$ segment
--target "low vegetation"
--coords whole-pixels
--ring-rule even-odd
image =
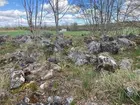
[[[62,69],[58,77],[55,78],[53,84],[53,93],[52,90],[47,94],[53,94],[54,90],[56,90],[56,96],[62,88],[62,84],[68,91],[68,95],[69,94],[75,97],[75,99],[73,105],[81,105],[76,103],[89,100],[93,100],[98,103],[100,103],[103,105],[107,103],[107,105],[139,105],[140,93],[140,75],[134,72],[135,69],[140,69],[139,63],[140,59],[140,49],[138,45],[137,49],[132,51],[128,50],[118,53],[120,54],[114,55],[110,55],[112,56],[118,61],[116,62],[120,62],[120,59],[127,57],[133,59],[134,63],[132,71],[122,70],[117,69],[115,73],[106,72],[106,71],[99,72],[95,71],[95,67],[91,64],[89,65],[77,66],[72,62],[68,60],[64,61],[65,62],[62,61],[60,65],[61,65]],[[72,46],[79,46],[80,49],[84,51],[84,47],[82,43],[87,33],[85,31],[81,32],[68,32],[64,33],[66,38],[67,37],[71,37],[73,39],[74,45]],[[5,89],[9,89],[9,76],[7,72],[9,71],[2,69],[6,66],[0,68],[0,90]],[[34,91],[38,91],[38,86],[34,82],[30,84],[26,83],[24,85],[17,89],[10,91],[12,95],[13,94],[19,94],[29,89],[34,92]],[[1,46],[0,55],[2,56],[6,54],[7,53],[11,53],[15,51],[18,47],[10,43],[7,43]],[[132,96],[128,97],[126,89],[128,88],[129,87],[135,90],[135,91]],[[41,62],[45,62],[43,56],[40,59]],[[77,36],[78,33],[78,35],[82,34],[86,34],[85,35],[81,35],[81,37]],[[6,105],[12,102],[8,100]],[[18,98],[17,96],[17,100],[20,100],[19,96]],[[64,54],[60,54],[61,57]],[[37,50],[41,50],[43,49],[39,49]],[[10,67],[9,68],[6,67],[8,70]],[[55,53],[54,55],[51,56],[55,56]]]

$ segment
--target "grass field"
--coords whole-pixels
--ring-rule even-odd
[[[117,55],[111,55],[117,62],[118,63],[124,58],[128,58],[133,59],[133,66],[134,66],[132,71],[121,70],[117,69],[115,73],[108,73],[104,71],[100,73],[96,72],[94,66],[90,64],[90,65],[77,66],[72,62],[65,60],[67,61],[62,61],[60,65],[62,67],[61,74],[63,76],[58,76],[53,80],[55,81],[54,87],[58,92],[61,87],[66,85],[66,89],[70,89],[67,91],[74,96],[76,96],[76,101],[86,100],[90,99],[90,98],[101,102],[110,103],[105,105],[140,105],[140,97],[136,97],[138,93],[136,93],[131,97],[127,97],[126,94],[126,88],[132,86],[138,92],[140,92],[140,75],[133,72],[135,70],[140,68],[139,64],[140,60],[140,47],[138,46],[139,47],[135,50],[130,50],[121,52]],[[79,49],[80,50],[87,50],[84,46],[83,37],[79,37],[80,35],[90,33],[87,31],[67,31],[69,32],[64,32],[64,35],[72,35],[74,40],[74,47]],[[0,55],[0,59],[3,56],[7,53],[11,53],[20,48],[11,43],[6,43],[5,45],[1,46]],[[0,89],[8,89],[9,83],[9,75],[8,75],[3,71],[5,70],[1,70],[0,79]],[[0,31],[0,35],[7,34],[12,36],[30,34],[30,32],[29,31],[21,30],[12,30],[8,31],[4,30]],[[23,85],[23,86],[16,90],[12,91],[11,92],[19,94],[23,91],[26,90],[28,84]],[[49,31],[50,32],[54,34],[55,36],[55,31]],[[41,62],[45,62],[45,60],[41,58]],[[60,54],[61,58],[63,58],[63,54]],[[12,105],[7,102],[9,104],[2,104],[5,105]],[[42,47],[41,49],[40,47],[38,51],[41,51]],[[43,54],[42,56],[40,57],[45,58]],[[78,104],[71,104],[74,105],[80,105]],[[26,45],[24,46],[28,47],[30,46]],[[61,83],[62,80],[63,84],[63,85]],[[101,104],[104,105],[106,104]]]
[[[0,30],[0,35],[6,35],[4,34],[9,35],[10,35],[14,37],[15,36],[20,35],[24,35],[31,34],[29,31],[25,30]],[[84,34],[89,34],[89,31],[68,31],[63,33],[65,34],[63,35],[73,35],[71,36],[79,35],[77,36]],[[54,31],[41,30],[39,33],[45,32],[49,32],[54,34],[54,36],[56,32]]]
[[[123,34],[126,35],[130,34],[131,33],[136,34],[140,34],[140,28],[127,27],[123,28],[125,29],[119,30],[118,31],[116,34],[116,30],[114,31],[110,31],[107,33],[105,34],[112,35],[113,35],[113,36],[117,34],[119,35]],[[15,36],[20,35],[24,35],[31,34],[30,31],[17,29],[18,30],[10,30],[6,29],[8,30],[4,29],[5,30],[0,29],[0,35],[10,35],[14,37]],[[66,31],[68,32],[64,32],[63,31],[64,35],[78,36],[85,35],[89,35],[90,34],[91,36],[90,31]],[[55,31],[41,30],[36,32],[38,33],[36,34],[40,34],[44,32],[48,32],[53,33],[54,36],[56,33]],[[101,33],[99,31],[96,31],[92,32],[93,35],[97,36]]]
[[[6,35],[4,34],[14,36],[28,34],[26,33],[31,33],[29,31],[23,30],[0,30],[0,35]]]

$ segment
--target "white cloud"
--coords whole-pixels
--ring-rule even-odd
[[[24,26],[26,25],[27,27],[26,13],[25,11],[15,10],[8,10],[4,11],[0,11],[0,27],[3,26],[13,26],[24,25]],[[64,8],[65,7],[69,8],[68,12],[65,15],[61,20],[60,18],[59,24],[62,25],[68,25],[72,23],[76,22],[76,20],[78,17],[78,16],[80,17],[79,13],[78,15],[77,12],[78,11],[81,9],[79,8],[75,5],[70,5],[68,4],[68,0],[60,0],[59,5],[60,9]],[[42,25],[48,25],[46,26],[53,25],[54,27],[55,23],[53,13],[53,12],[49,4],[45,4],[43,5],[45,10],[43,13],[43,18]],[[38,16],[40,16],[41,13],[39,12]],[[64,14],[62,13],[61,15],[60,13],[60,17]],[[56,0],[52,0],[53,2]],[[49,13],[47,12],[48,10],[49,12]],[[14,1],[13,3],[15,3]]]
[[[16,26],[20,24],[24,24],[23,25],[27,24],[26,18],[25,20],[24,18],[26,15],[26,13],[22,11],[16,10],[7,10],[5,11],[0,11],[0,27],[7,26]]]
[[[63,13],[67,12],[68,13],[75,13],[79,11],[81,9],[75,5],[69,5],[68,0],[59,0],[58,4],[59,10],[59,12],[63,14]],[[52,13],[53,12],[51,7],[50,4],[46,4],[46,2],[43,6],[44,10],[49,11],[47,12]],[[54,4],[54,8],[55,6],[56,2],[55,4],[56,0],[51,0],[51,3]]]
[[[8,4],[7,0],[0,0],[0,7],[5,5]]]
[[[0,16],[15,17],[17,17],[21,16],[26,15],[26,13],[22,11],[16,10],[8,10],[4,11],[0,11]]]
[[[65,9],[63,8],[68,7],[68,0],[59,0],[58,4],[59,6],[58,5],[59,9]],[[50,5],[45,3],[43,6],[44,6],[44,9],[49,11],[49,10],[53,11],[52,10]],[[52,5],[53,3],[55,5],[56,4],[56,0],[52,0],[50,1]]]

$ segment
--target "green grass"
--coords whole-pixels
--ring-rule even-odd
[[[12,53],[13,52],[18,48],[20,47],[17,45],[15,45],[11,43],[6,43],[2,46],[0,46],[0,55],[3,55],[7,53]]]
[[[0,30],[0,35],[4,35],[4,34],[13,36],[22,35],[30,34],[30,32],[26,30],[7,30],[9,31],[4,30]],[[63,33],[65,34],[63,35],[70,35],[75,36],[79,36],[87,34],[89,34],[89,31],[68,31]],[[49,32],[54,34],[55,36],[56,32],[55,31],[51,31],[41,30],[41,33],[45,32]],[[40,31],[39,30],[39,32],[40,32]]]
[[[104,71],[100,73],[95,71],[94,68],[96,68],[92,65],[75,66],[74,63],[68,62],[64,62],[67,63],[65,64],[70,66],[69,68],[65,67],[63,69],[67,74],[67,82],[69,82],[72,80],[77,80],[81,81],[82,84],[77,86],[79,86],[80,87],[75,87],[72,85],[71,87],[73,91],[70,91],[70,93],[73,93],[78,98],[75,100],[87,100],[91,98],[99,99],[97,100],[100,102],[104,102],[109,104],[107,105],[123,105],[121,104],[127,105],[131,103],[133,105],[139,105],[140,101],[139,102],[140,97],[138,96],[140,91],[140,76],[132,71],[120,70],[116,70],[116,72],[114,73],[109,73]],[[135,89],[136,91],[136,92],[132,97],[128,97],[126,93],[126,89],[127,87],[131,87]]]
[[[14,36],[21,35],[25,35],[31,32],[24,30],[6,30],[8,31],[4,30],[0,30],[0,35],[6,35],[4,34],[9,35],[10,35],[14,37]]]
[[[127,97],[125,91],[126,87],[130,87],[128,86],[135,88],[139,93],[140,85],[140,75],[136,74],[132,71],[118,70],[114,73],[103,72],[99,73],[94,70],[95,66],[94,65],[90,65],[76,66],[73,62],[67,61],[62,61],[61,64],[62,68],[62,72],[61,72],[63,79],[70,87],[68,92],[76,97],[75,101],[76,100],[87,100],[91,98],[94,98],[101,102],[105,102],[110,103],[107,105],[123,105],[121,104],[127,105],[131,103],[133,104],[131,105],[139,105],[139,96],[138,98],[136,93],[133,97]],[[110,55],[113,56],[117,61],[117,62],[126,57],[133,59],[135,68],[140,68],[139,64],[140,60],[140,49],[138,46],[138,49],[130,51],[131,50],[121,52],[117,55]],[[74,46],[82,48],[81,50],[84,49],[83,42],[83,37],[80,36],[83,34],[87,34],[90,32],[86,31],[68,31],[63,33],[65,34],[63,35],[69,36],[73,36],[74,42]],[[8,43],[3,46],[5,48],[0,51],[1,56],[2,55],[8,52],[10,53],[14,51],[17,47],[9,43]],[[0,88],[6,88],[8,83],[8,78],[7,73],[6,75],[2,75],[0,79]],[[22,87],[16,90],[12,91],[13,93],[17,93],[21,91],[26,90],[26,88],[30,88],[33,90],[37,90],[36,85],[30,85],[24,84]],[[27,31],[21,30],[15,30],[17,31],[6,32],[4,33],[14,36],[27,33]],[[59,88],[59,84],[55,83],[53,88]],[[73,83],[77,80],[79,83],[77,84]],[[55,31],[51,31],[51,33],[55,34]],[[58,75],[57,80],[59,80],[60,79]],[[44,59],[42,59],[42,62],[44,62]],[[65,82],[63,82],[63,85],[65,85]],[[70,81],[74,80],[74,82]],[[68,87],[67,85],[66,88]]]
[[[114,55],[110,55],[114,57],[114,60],[115,58],[118,62],[122,61],[120,60],[124,58],[129,58],[133,60],[133,68],[134,70],[138,68],[140,68],[139,64],[140,60],[140,46],[138,46],[137,49],[133,49],[124,51],[119,53],[120,54]]]
[[[28,31],[26,30],[0,30],[0,35],[5,34],[13,36],[21,35],[32,34]],[[136,34],[140,34],[140,28],[132,27],[126,27],[120,30],[118,30],[118,35],[125,34],[126,35],[131,33]],[[90,31],[66,31],[68,32],[64,32],[63,31],[64,35],[78,36],[91,34],[90,33]],[[37,34],[45,32],[49,32],[54,34],[55,35],[56,34],[55,30],[53,31],[43,30],[39,30],[41,31],[37,31]],[[116,29],[115,31],[113,30],[114,31],[110,31],[106,34],[110,35],[114,35],[112,36],[116,35]],[[93,35],[98,36],[100,35],[100,32],[98,31],[93,31],[95,32],[91,32]]]

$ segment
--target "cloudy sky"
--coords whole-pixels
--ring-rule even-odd
[[[26,14],[23,7],[21,0],[0,0],[0,27],[11,26],[11,27],[16,26],[27,26],[26,15]],[[75,23],[81,24],[85,24],[81,14],[79,14],[79,8],[75,5],[70,5],[71,0],[58,0],[61,1],[59,5],[60,8],[67,7],[71,7],[68,12],[60,21],[60,25],[67,25],[77,22]],[[45,10],[49,10],[49,13],[44,12],[44,16],[43,21],[44,25],[50,26],[48,25],[54,25],[54,18],[51,10],[49,5],[47,3],[43,5]],[[132,5],[131,7],[136,7],[134,5],[140,5],[140,1],[140,0],[124,0],[127,2],[124,4],[128,5]],[[136,15],[135,17],[140,17],[140,6],[138,8],[129,14],[133,16]],[[121,8],[122,14],[124,10],[125,13],[127,9],[128,8],[123,8],[122,10]],[[88,0],[83,0],[87,3]],[[131,12],[131,10],[134,8],[129,8]],[[131,2],[132,1],[134,2]],[[41,8],[41,5],[40,6]]]
[[[22,5],[22,0],[0,0],[0,27],[11,26],[17,26],[21,25],[23,26],[27,26],[26,15],[24,9]],[[84,24],[83,20],[82,20],[77,12],[77,10],[73,8],[71,8],[71,11],[64,16],[62,20],[60,20],[60,23],[61,25],[66,24],[66,25],[71,24],[77,22],[79,24]],[[54,19],[52,14],[51,13],[47,14],[43,13],[45,14],[44,20],[43,18],[43,23],[46,25],[54,25]],[[62,0],[62,2],[60,2],[61,7],[68,6],[70,6],[68,1],[66,0]],[[48,4],[45,4],[44,7],[46,10],[50,8]],[[75,13],[72,13],[73,12]]]

